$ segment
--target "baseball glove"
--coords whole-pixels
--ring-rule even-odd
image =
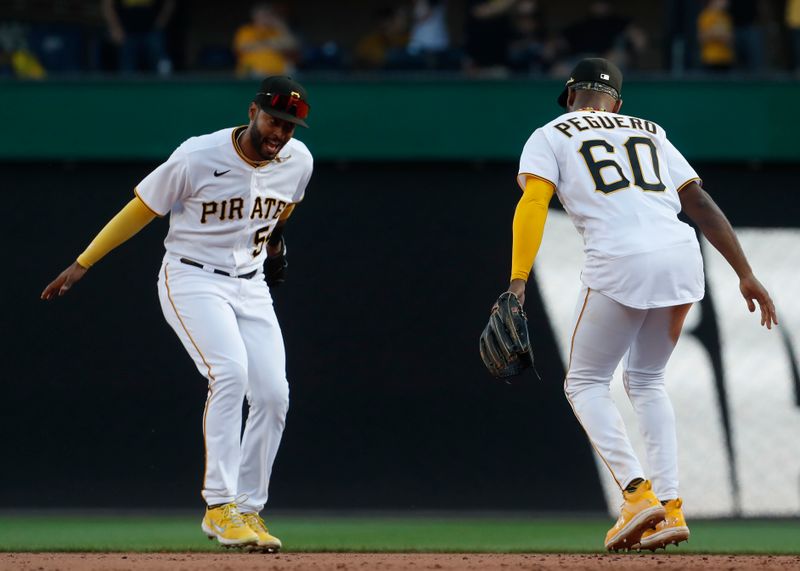
[[[265,265],[265,270],[266,282],[269,287],[278,287],[286,281],[288,270],[288,262],[286,258],[286,246],[285,237],[280,237],[281,249],[280,253],[272,257],[268,256]]]
[[[504,292],[499,298],[490,316],[489,321],[480,338],[480,352],[482,360],[491,374],[498,378],[508,378],[519,374],[534,364],[534,358],[527,325],[527,318],[517,296],[510,292]]]

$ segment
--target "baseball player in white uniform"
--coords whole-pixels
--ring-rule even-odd
[[[113,218],[78,259],[43,290],[42,300],[64,295],[99,259],[140,230],[155,217],[170,214],[170,224],[157,285],[162,311],[202,375],[207,379],[209,388],[203,419],[206,459],[202,494],[207,506],[201,529],[225,546],[251,546],[272,552],[280,550],[281,542],[271,535],[259,514],[267,501],[269,478],[282,435],[289,399],[283,340],[268,287],[283,282],[286,270],[283,228],[294,206],[302,200],[314,166],[311,154],[303,143],[292,138],[297,124],[305,127],[309,109],[305,88],[289,78],[277,76],[265,79],[249,109],[250,124],[188,139],[135,188],[135,198]],[[250,409],[242,438],[242,404],[246,397]]]
[[[667,138],[663,128],[653,122],[620,114],[622,75],[617,67],[604,59],[590,58],[578,63],[557,102],[567,111],[533,133],[521,153],[518,181],[524,192],[514,215],[511,290],[524,302],[525,285],[542,238],[549,203],[554,191],[584,240],[586,257],[581,276],[583,287],[576,306],[571,347],[564,386],[567,398],[593,446],[619,485],[624,501],[618,521],[608,532],[604,543],[608,550],[643,548],[652,550],[688,539],[689,533],[681,507],[678,480],[675,416],[664,385],[664,372],[689,308],[705,294],[702,256],[693,228],[677,219],[682,209],[726,259],[740,278],[740,289],[751,312],[760,306],[762,326],[778,325],[775,308],[765,288],[756,280],[728,220],[702,187],[699,176]],[[646,445],[650,471],[649,480],[632,448],[619,413],[610,396],[609,386],[613,372],[623,359],[624,383]]]

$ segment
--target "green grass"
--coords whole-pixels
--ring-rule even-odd
[[[602,542],[610,520],[594,519],[583,520],[514,518],[328,517],[302,517],[293,515],[276,517],[268,522],[272,531],[283,540],[288,551],[436,552],[602,552]],[[0,552],[23,551],[219,551],[219,547],[205,538],[199,528],[199,517],[186,517],[16,516],[2,515],[0,519]],[[692,540],[672,553],[745,553],[800,554],[800,521],[739,521],[691,521]]]

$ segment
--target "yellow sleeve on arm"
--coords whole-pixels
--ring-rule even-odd
[[[291,203],[286,206],[282,212],[279,218],[280,221],[284,221],[288,219],[291,215],[296,205],[297,204]]]
[[[548,182],[534,177],[528,177],[525,189],[516,209],[513,222],[512,271],[510,280],[519,279],[527,280],[542,241],[549,203],[555,191],[554,186]]]
[[[87,248],[77,259],[78,264],[88,269],[112,250],[133,236],[155,218],[155,214],[148,208],[142,200],[137,197],[129,202],[118,214],[114,216],[98,234]]]

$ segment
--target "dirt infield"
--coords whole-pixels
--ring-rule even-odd
[[[553,570],[610,570],[651,571],[655,569],[709,570],[742,571],[755,569],[762,570],[788,570],[800,569],[800,556],[686,555],[672,554],[587,555],[563,554],[361,554],[333,553],[281,554],[275,555],[228,553],[216,554],[142,553],[0,553],[0,569],[12,571],[196,571],[271,570],[280,571],[305,570],[321,571],[372,570],[454,570],[511,571],[518,569],[542,571]]]

